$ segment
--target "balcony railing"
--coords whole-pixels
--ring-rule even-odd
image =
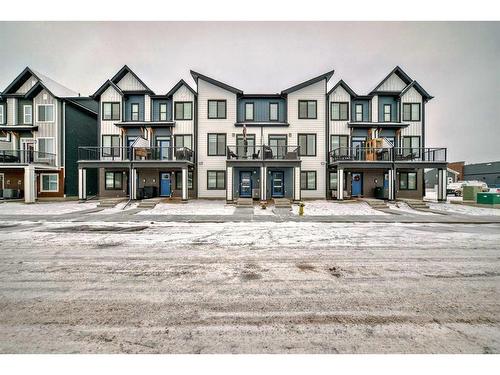
[[[42,152],[31,150],[0,150],[0,163],[25,164],[39,164],[51,166],[55,166],[56,162],[56,155],[52,153]]]
[[[186,147],[79,147],[78,153],[80,161],[142,161],[146,160],[155,161],[188,161],[193,162],[194,158],[194,152],[190,149]]]
[[[362,147],[342,147],[334,150],[330,151],[329,159],[330,163],[341,161],[378,161],[401,162],[446,162],[447,154],[447,148],[404,148],[400,147],[384,148]]]
[[[261,145],[257,146],[253,145],[233,145],[231,146],[227,146],[227,159],[230,160],[298,160],[300,157],[300,146],[277,146]]]

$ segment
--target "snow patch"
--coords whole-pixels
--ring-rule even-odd
[[[71,213],[85,210],[94,209],[97,207],[97,203],[92,202],[80,203],[77,201],[66,201],[64,202],[38,202],[31,204],[26,204],[22,202],[5,202],[0,205],[0,215],[54,215]]]
[[[230,215],[234,214],[235,208],[234,206],[226,204],[225,201],[217,200],[212,201],[210,200],[191,200],[186,203],[159,203],[155,208],[139,212],[137,215]]]

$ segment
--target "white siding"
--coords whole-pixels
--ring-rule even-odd
[[[56,156],[57,165],[60,166],[62,161],[60,152],[61,146],[61,141],[60,124],[61,120],[60,111],[60,102],[44,89],[33,99],[33,124],[38,126],[38,130],[34,132],[34,139],[43,138],[54,138],[54,152]],[[54,112],[54,122],[38,122],[38,104],[52,104]]]
[[[100,101],[100,115],[101,119],[100,121],[101,125],[100,134],[103,135],[108,135],[112,134],[119,135],[121,134],[120,128],[114,125],[117,122],[121,120],[123,102],[121,96],[116,89],[110,86],[104,92],[101,96]],[[102,102],[120,102],[120,120],[106,121],[102,120]],[[100,144],[102,138],[98,140]]]
[[[403,110],[403,103],[420,103],[421,105],[420,121],[416,122],[412,121],[408,122],[410,125],[407,127],[402,129],[401,134],[403,136],[422,136],[422,97],[414,87],[412,87],[401,97],[401,114]],[[403,114],[402,117],[402,122],[406,123],[403,119]],[[423,140],[421,140],[421,144],[423,144]]]
[[[16,94],[25,94],[39,81],[33,76],[31,76],[16,92]]]
[[[151,99],[149,95],[145,95],[144,100],[144,120],[147,121],[151,121]]]
[[[175,126],[173,130],[173,134],[189,134],[194,135],[194,118],[195,120],[196,111],[194,107],[195,103],[195,98],[193,93],[183,84],[173,95],[173,107],[172,112],[174,115],[175,107],[175,102],[181,101],[185,102],[188,101],[192,102],[193,109],[192,120],[175,120]],[[194,136],[193,137],[193,146],[194,144]]]
[[[403,90],[406,86],[406,84],[394,73],[376,90],[379,91],[399,91]]]
[[[332,117],[331,110],[331,104],[329,104],[329,135],[350,135],[350,130],[348,124],[351,114],[351,99],[349,94],[342,86],[338,86],[329,96],[329,103],[336,102],[348,102],[348,121],[332,121],[331,118]],[[330,139],[328,139],[329,145],[329,150],[331,150]]]
[[[374,122],[378,122],[378,95],[376,95],[372,98],[371,103],[371,109],[372,114],[371,121]]]
[[[207,133],[227,133],[227,145],[235,144],[235,140],[230,135],[235,132],[236,112],[236,94],[199,79],[198,82],[198,194],[200,198],[219,198],[224,199],[226,196],[226,190],[207,190],[207,170],[226,170],[226,156],[207,156]],[[218,99],[227,101],[227,105],[226,109],[227,113],[226,119],[208,119],[208,99]],[[226,175],[226,184],[231,184],[228,180]]]
[[[131,73],[127,73],[117,84],[117,85],[121,90],[128,91],[135,91],[144,90],[147,88],[142,84],[141,84],[139,80],[132,75]]]

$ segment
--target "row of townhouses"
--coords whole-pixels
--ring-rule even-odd
[[[165,94],[156,94],[128,66],[124,66],[89,97],[83,97],[28,67],[0,94],[0,189],[4,198],[23,198],[32,203],[36,198],[74,196],[84,200],[91,196],[139,199],[162,196],[187,200],[193,198],[217,198],[233,202],[240,198],[264,199],[285,198],[295,201],[311,198],[331,198],[341,200],[353,197],[374,197],[392,200],[399,198],[422,198],[425,193],[424,168],[438,168],[438,200],[446,199],[446,149],[426,147],[425,105],[433,96],[399,67],[394,68],[369,94],[356,94],[343,79],[330,85],[334,70],[273,94],[253,94],[197,72],[191,71],[196,90],[182,79]]]

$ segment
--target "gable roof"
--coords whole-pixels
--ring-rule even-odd
[[[418,82],[414,80],[409,84],[401,91],[400,96],[402,96],[412,87],[414,87],[417,92],[418,92],[424,97],[426,101],[431,100],[433,97],[424,89],[423,88]]]
[[[344,88],[352,97],[357,97],[358,95],[341,79],[338,83],[333,86],[331,90],[326,94],[329,95],[336,89],[336,88],[340,86]]]
[[[396,66],[370,93],[370,95],[376,92],[377,92],[378,88],[388,79],[390,78],[392,74],[396,74],[406,85],[410,84],[413,80],[398,66]]]
[[[282,91],[281,93],[283,94],[287,94],[296,91],[313,84],[318,82],[324,79],[328,82],[334,73],[334,69],[330,71],[325,73],[306,81],[291,87]]]
[[[154,93],[137,75],[126,65],[125,65],[111,78],[111,82],[118,84],[119,81],[128,73],[129,73],[141,83],[145,88],[144,92],[150,92],[148,93],[154,94]]]
[[[95,93],[90,96],[91,98],[95,99],[99,99],[99,98],[106,89],[111,86],[112,87],[122,96],[124,95],[122,90],[114,83],[110,80],[107,80]]]
[[[189,89],[188,90],[192,92],[194,96],[197,96],[197,94],[195,90],[182,79],[165,95],[168,97],[174,94],[180,87],[184,85],[185,86]]]
[[[214,85],[224,89],[233,93],[239,95],[243,94],[243,91],[241,90],[209,77],[195,71],[191,70],[190,72],[197,85],[198,85],[198,79],[201,79]]]
[[[79,97],[77,98],[71,98],[65,99],[66,102],[78,108],[79,109],[87,112],[93,116],[97,116],[98,112],[98,103],[94,100],[88,97]]]

